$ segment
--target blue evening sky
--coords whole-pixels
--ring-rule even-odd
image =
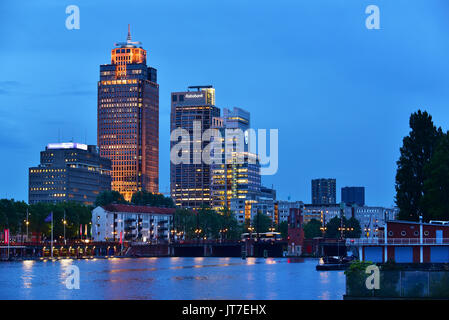
[[[449,113],[449,2],[442,0],[411,1],[407,0],[286,0],[268,1],[242,0],[154,0],[100,1],[84,0],[8,1],[0,1],[0,146],[0,196],[27,201],[28,167],[39,164],[39,153],[48,142],[68,141],[96,143],[96,106],[99,65],[110,62],[110,52],[115,42],[125,40],[129,22],[134,40],[141,41],[148,52],[148,64],[158,69],[158,81],[160,85],[160,192],[169,192],[169,132],[170,92],[184,90],[188,85],[211,84],[216,88],[216,103],[220,108],[238,106],[251,112],[252,128],[279,128],[279,169],[276,175],[263,177],[263,184],[276,187],[280,199],[311,201],[311,178],[332,177],[337,179],[337,201],[343,186],[366,186],[366,204],[391,206],[394,201],[394,179],[402,138],[409,132],[408,123],[409,114],[421,107],[428,110],[437,124],[446,130]],[[366,30],[365,25],[365,7],[371,4],[379,5],[381,30]],[[72,4],[80,6],[81,30],[67,30],[65,7]]]

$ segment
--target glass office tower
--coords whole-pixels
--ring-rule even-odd
[[[180,128],[187,130],[190,136],[190,163],[180,163],[178,164],[170,163],[170,182],[171,196],[177,206],[197,210],[203,207],[210,207],[211,203],[210,184],[211,180],[210,173],[210,165],[203,162],[195,163],[194,158],[193,146],[194,142],[193,129],[195,120],[201,127],[201,134],[206,130],[211,128],[215,120],[220,117],[220,109],[215,106],[215,89],[211,86],[190,86],[187,91],[181,92],[173,92],[171,95],[171,131]],[[206,142],[200,142],[202,151],[210,142]],[[171,147],[177,143],[172,141]]]
[[[232,151],[230,159],[225,162],[225,151],[223,154],[223,160],[221,164],[211,164],[211,186],[212,208],[219,211],[225,208],[236,210],[231,203],[233,199],[240,199],[239,204],[244,203],[248,200],[252,201],[256,200],[260,193],[261,180],[260,173],[260,166],[257,155],[249,152],[248,139],[244,138],[242,150],[238,150],[236,137],[232,135],[226,138],[226,129],[239,129],[243,132],[250,128],[250,113],[240,108],[235,107],[231,110],[226,108],[223,109],[223,125],[220,129],[223,143],[223,151],[227,148]]]
[[[116,47],[111,52],[111,64],[100,65],[100,80],[98,84],[98,144],[101,156],[110,159],[112,163],[112,190],[122,193],[126,200],[130,200],[134,192],[144,190],[154,193],[158,193],[159,129],[159,86],[157,82],[157,70],[147,66],[147,51],[138,45],[141,43],[132,41],[128,25],[128,36],[126,42],[116,43]]]

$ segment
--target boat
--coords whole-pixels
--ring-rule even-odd
[[[335,256],[327,256],[323,258],[322,257],[322,262],[317,265],[316,268],[317,271],[321,271],[340,270],[346,270],[349,266],[351,262],[355,259],[353,256],[347,256],[343,257]]]

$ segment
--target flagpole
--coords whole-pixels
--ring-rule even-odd
[[[7,238],[7,245],[8,243],[7,252],[7,259],[9,260],[10,244],[9,229],[7,229],[7,234],[6,232]]]
[[[65,215],[66,213],[64,208],[64,217],[63,221],[64,233],[64,244],[66,244],[65,227],[66,223],[66,215]]]
[[[51,259],[53,259],[53,212],[51,212]]]

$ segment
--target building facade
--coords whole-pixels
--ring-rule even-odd
[[[111,204],[109,205],[96,207],[92,212],[92,233],[93,241],[118,241],[121,239],[125,241],[130,241],[154,243],[166,242],[170,240],[173,227],[173,216],[176,209],[170,208],[163,208],[144,206],[137,206],[121,204]]]
[[[348,205],[352,205],[355,204],[359,206],[364,206],[365,204],[365,187],[344,187],[342,188],[341,189],[341,202],[343,202]]]
[[[327,204],[336,204],[336,179],[326,179],[322,178],[320,179],[313,179],[311,183],[312,203],[316,205]]]
[[[89,205],[93,205],[100,191],[111,190],[111,163],[109,159],[101,158],[96,146],[77,143],[52,143],[47,145],[45,150],[40,152],[40,164],[36,167],[29,168],[29,204],[33,204],[41,202],[53,203],[60,202],[73,201]]]
[[[276,224],[278,224],[284,222],[288,222],[288,218],[290,213],[290,208],[295,208],[302,209],[304,205],[302,201],[291,201],[279,200],[275,202],[275,218]],[[304,217],[304,215],[302,219],[306,218]]]
[[[112,189],[121,193],[129,201],[133,193],[144,190],[154,193],[158,192],[159,180],[159,86],[157,82],[157,70],[147,66],[147,52],[139,46],[140,42],[133,42],[128,28],[127,42],[117,43],[115,48],[111,50],[111,64],[100,65],[100,80],[98,84],[98,125],[97,138],[101,156],[110,159],[112,163]]]
[[[279,220],[276,199],[276,190],[261,186],[260,188],[260,192],[257,196],[244,198],[232,198],[230,202],[230,209],[239,223],[243,224],[249,221],[253,221],[254,216],[259,212],[268,216],[272,221],[273,226],[277,224]]]
[[[261,177],[260,176],[260,166],[257,155],[249,152],[248,136],[244,133],[250,128],[250,113],[240,108],[235,108],[232,110],[225,108],[223,111],[222,125],[215,128],[220,132],[223,150],[221,163],[211,163],[211,187],[212,209],[219,211],[225,208],[230,208],[232,199],[255,200],[260,192]],[[226,130],[236,130],[240,130],[241,136],[229,134],[227,136]],[[227,160],[226,154],[229,155]],[[237,145],[241,142],[241,146]],[[240,141],[235,140],[240,139]]]
[[[351,206],[344,206],[343,208],[339,205],[321,205],[305,204],[302,212],[304,224],[313,219],[320,221],[323,227],[332,219],[335,217],[340,217],[343,209],[343,214],[346,219],[353,217],[358,220],[362,232],[361,237],[368,238],[375,238],[379,236],[379,230],[385,225],[386,221],[391,221],[396,219],[398,212],[398,208],[391,208],[367,206],[359,207],[355,205]]]
[[[288,218],[287,220],[288,224],[288,254],[291,256],[300,256],[303,251],[304,236],[303,223],[303,219],[302,210],[299,208],[290,208]]]
[[[393,261],[397,263],[449,263],[449,222],[437,222],[429,223],[402,221],[388,221],[383,229],[380,238],[370,239],[346,239],[347,246],[357,249],[360,261],[382,262]]]
[[[203,207],[211,207],[211,173],[210,164],[206,164],[202,159],[200,152],[194,151],[199,147],[202,151],[210,142],[201,140],[203,132],[215,126],[220,117],[220,109],[215,106],[215,89],[211,86],[190,86],[187,91],[181,92],[173,92],[171,95],[171,119],[170,126],[172,134],[177,129],[181,129],[188,133],[189,137],[189,141],[185,146],[188,150],[188,161],[177,163],[170,162],[170,188],[171,196],[177,206],[197,210]],[[179,140],[171,141],[171,148],[179,142]]]

